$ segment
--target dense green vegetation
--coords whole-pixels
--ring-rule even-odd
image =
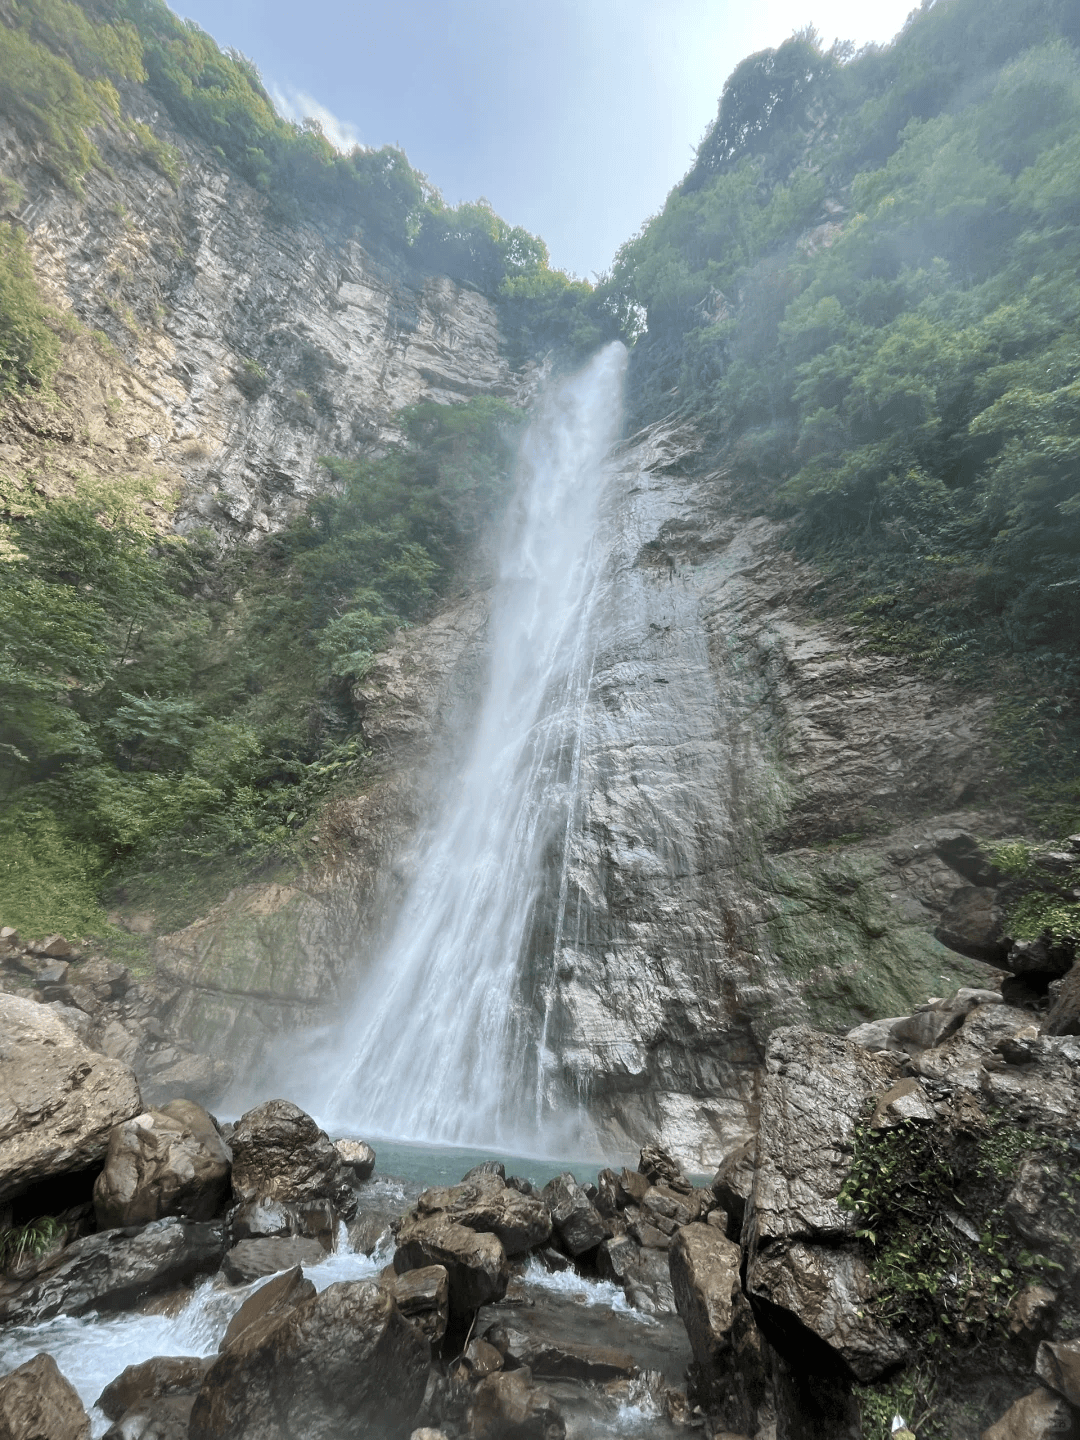
[[[338,780],[362,781],[367,751],[350,690],[395,630],[423,615],[445,584],[456,559],[504,498],[519,413],[501,401],[483,398],[452,408],[425,403],[403,413],[401,446],[378,460],[329,463],[336,486],[257,551],[244,547],[222,554],[214,543],[164,538],[152,529],[131,486],[82,486],[77,498],[46,501],[20,494],[0,497],[7,512],[0,569],[0,793],[5,801],[0,848],[0,915],[31,934],[48,928],[83,934],[101,928],[101,888],[146,873],[167,874],[172,892],[230,874],[222,858],[242,854],[246,861],[297,854],[312,815]]]
[[[694,167],[657,216],[621,250],[606,291],[621,316],[638,308],[648,324],[632,356],[632,402],[639,422],[676,410],[691,416],[725,449],[750,505],[793,517],[795,544],[826,572],[817,602],[852,617],[873,645],[1008,692],[998,718],[1002,764],[1025,784],[1031,816],[1061,831],[1080,814],[1078,700],[1080,693],[1080,355],[1075,338],[1080,306],[1080,19],[1065,0],[1030,0],[1023,5],[940,0],[916,13],[893,46],[852,55],[841,46],[824,52],[811,31],[743,62],[730,77]]]
[[[875,1129],[869,1116],[857,1127],[851,1168],[839,1197],[840,1207],[855,1212],[870,1272],[869,1312],[883,1327],[900,1333],[910,1346],[910,1359],[901,1373],[859,1390],[866,1434],[887,1440],[891,1415],[900,1410],[915,1433],[928,1440],[981,1432],[1000,1410],[978,1375],[1028,1373],[1031,1342],[1013,1322],[1016,1298],[1028,1285],[1056,1284],[1069,1263],[1067,1237],[1073,1233],[1080,1203],[1080,1172],[1067,1139],[1011,1124],[999,1114],[962,1127],[906,1121],[891,1128]],[[1044,1232],[1055,1238],[1036,1251],[1027,1247],[1009,1219],[1007,1201],[1020,1164],[1034,1158],[1050,1172]],[[1064,1333],[1071,1333],[1076,1320],[1070,1306],[1064,1318]],[[973,1377],[965,1387],[957,1382],[965,1372]]]

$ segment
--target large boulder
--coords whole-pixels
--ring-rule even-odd
[[[165,1397],[181,1394],[195,1396],[213,1360],[207,1358],[159,1356],[129,1366],[105,1388],[95,1403],[110,1420],[117,1420],[134,1408]]]
[[[271,1279],[250,1295],[233,1317],[228,1326],[218,1348],[223,1352],[233,1347],[249,1331],[258,1326],[262,1335],[268,1334],[283,1318],[300,1304],[314,1297],[316,1293],[314,1284],[303,1276],[302,1268],[298,1264]],[[254,1343],[255,1335],[247,1336],[246,1344]]]
[[[568,1253],[575,1257],[596,1248],[610,1233],[610,1229],[571,1172],[565,1172],[548,1183],[542,1191],[542,1198],[550,1210],[553,1226]]]
[[[421,1216],[443,1213],[455,1222],[475,1231],[494,1234],[500,1240],[507,1256],[512,1257],[546,1244],[552,1233],[552,1215],[542,1199],[528,1195],[506,1185],[505,1180],[493,1170],[478,1167],[457,1186],[428,1189],[419,1196],[414,1214]]]
[[[229,1140],[233,1158],[232,1185],[234,1200],[242,1206],[270,1199],[296,1213],[325,1206],[345,1212],[351,1208],[352,1196],[350,1173],[337,1149],[312,1118],[295,1105],[283,1100],[270,1100],[242,1115]]]
[[[800,1027],[784,1027],[770,1037],[762,1086],[755,1178],[743,1236],[747,1253],[746,1286],[748,1295],[778,1318],[774,1342],[782,1352],[789,1334],[804,1328],[820,1338],[855,1377],[868,1383],[903,1361],[909,1349],[903,1337],[882,1327],[871,1315],[871,1277],[857,1237],[855,1212],[839,1205],[840,1193],[850,1167],[856,1128],[873,1100],[891,1089],[897,1071],[852,1041]],[[797,1323],[791,1328],[782,1319],[785,1314]]]
[[[336,1149],[344,1164],[352,1173],[352,1181],[358,1184],[368,1180],[373,1173],[376,1161],[376,1152],[367,1142],[345,1139],[340,1139],[334,1142]]]
[[[741,1294],[740,1271],[741,1255],[740,1248],[714,1227],[696,1222],[677,1231],[669,1252],[669,1265],[676,1308],[686,1327],[695,1360],[711,1384],[718,1384],[726,1373],[731,1350],[735,1295]]]
[[[429,1344],[420,1331],[400,1314],[392,1298],[373,1281],[337,1283],[294,1309],[267,1333],[255,1326],[218,1358],[205,1378],[190,1418],[190,1440],[373,1440],[407,1436],[424,1397],[430,1369]]]
[[[113,1127],[139,1112],[142,1106],[136,1076],[126,1064],[90,1051],[71,1028],[45,1006],[10,994],[0,993],[0,1202],[49,1177],[82,1170],[103,1160]]]
[[[179,1286],[196,1275],[218,1269],[224,1252],[224,1226],[169,1218],[138,1229],[127,1227],[91,1235],[67,1245],[50,1268],[22,1284],[15,1281],[0,1284],[0,1322],[33,1323],[64,1313],[78,1316],[91,1310],[127,1308],[146,1294]]]
[[[469,1415],[469,1440],[562,1440],[566,1432],[565,1422],[548,1395],[532,1383],[526,1371],[490,1374],[476,1387]]]
[[[136,1225],[173,1215],[195,1220],[209,1220],[218,1212],[228,1185],[230,1154],[206,1112],[190,1101],[176,1101],[160,1110],[148,1110],[114,1127],[110,1137],[105,1166],[94,1186],[94,1205],[99,1228]]]
[[[399,1229],[393,1267],[398,1274],[428,1266],[444,1266],[449,1277],[449,1304],[451,1315],[458,1316],[469,1315],[481,1306],[500,1299],[505,1295],[509,1281],[509,1267],[503,1245],[494,1234],[475,1232],[442,1213],[425,1216],[406,1216]]]
[[[51,1355],[41,1353],[0,1379],[0,1440],[90,1440],[90,1420],[75,1389],[61,1373]]]

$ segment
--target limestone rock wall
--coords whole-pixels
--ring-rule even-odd
[[[425,398],[448,402],[482,392],[512,395],[518,382],[502,355],[495,309],[483,296],[446,278],[390,273],[355,242],[309,223],[287,224],[274,217],[268,199],[222,168],[211,152],[172,132],[141,90],[131,86],[124,104],[180,152],[183,164],[176,187],[132,151],[122,135],[102,136],[99,143],[111,170],[88,173],[82,198],[59,186],[12,129],[0,126],[0,172],[18,182],[26,197],[19,213],[51,300],[112,341],[129,370],[124,389],[144,410],[127,438],[130,449],[168,469],[181,481],[180,530],[207,525],[225,534],[256,535],[274,528],[326,482],[320,456],[358,454],[386,438],[393,411]]]

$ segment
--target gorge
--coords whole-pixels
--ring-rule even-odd
[[[251,70],[155,3],[13,3],[0,13],[0,466],[3,656],[0,935],[0,1370],[52,1353],[89,1408],[121,1369],[179,1346],[195,1367],[149,1397],[166,1411],[94,1410],[94,1434],[311,1435],[704,1433],[769,1437],[885,1435],[898,1413],[922,1439],[1071,1433],[1078,1415],[1074,1141],[1080,864],[1076,707],[1075,121],[1080,120],[1076,17],[1048,0],[985,24],[966,0],[925,6],[893,44],[851,58],[803,34],[735,72],[780,88],[751,125],[739,111],[757,92],[730,82],[691,172],[595,287],[554,272],[540,243],[479,206],[449,209],[393,150],[339,156],[318,132],[281,121]],[[346,1331],[386,1357],[404,1407],[331,1378],[323,1419],[242,1410],[287,1352],[335,1355]],[[233,1316],[295,1269],[273,1326],[228,1353]],[[417,1176],[366,1167],[357,1140],[387,1156],[419,1144]],[[188,1302],[177,1316],[138,1314],[161,1291]],[[41,97],[50,84],[69,109],[52,128]]]

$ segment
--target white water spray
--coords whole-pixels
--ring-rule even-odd
[[[608,474],[604,460],[617,436],[626,350],[616,343],[599,354],[581,374],[555,388],[542,404],[523,442],[520,505],[506,549],[493,616],[490,670],[469,757],[429,842],[386,948],[363,987],[342,1036],[339,1081],[328,1102],[324,1091],[314,1104],[326,1124],[365,1135],[486,1146],[510,1143],[536,1149],[541,1126],[561,1123],[563,1144],[569,1142],[567,1105],[545,1047],[551,975],[566,911],[565,864],[580,765],[581,726],[589,690],[602,557],[596,533]],[[554,917],[544,916],[545,941],[535,940],[537,899],[557,886]]]

